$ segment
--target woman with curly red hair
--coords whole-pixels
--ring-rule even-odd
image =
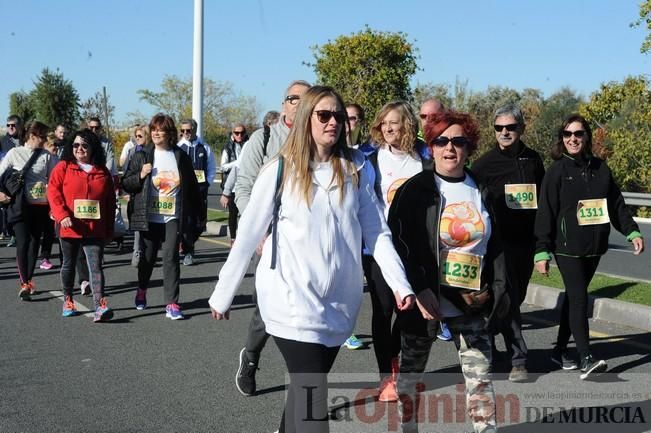
[[[402,415],[403,431],[417,431],[417,426],[426,420],[417,420],[416,395],[420,391],[422,375],[441,320],[445,320],[453,336],[466,385],[467,407],[476,432],[495,432],[495,400],[491,377],[491,343],[489,335],[509,310],[509,299],[505,289],[505,264],[488,197],[488,190],[477,183],[470,172],[464,168],[469,157],[476,150],[480,132],[477,123],[469,114],[449,111],[428,116],[424,135],[433,155],[434,169],[423,171],[407,180],[395,195],[389,211],[388,222],[392,232],[394,245],[404,264],[408,279],[416,294],[418,309],[398,312],[398,322],[402,333],[400,371],[398,381],[399,405]]]

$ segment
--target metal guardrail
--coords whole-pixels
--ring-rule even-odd
[[[641,193],[623,192],[624,199],[626,204],[629,205],[640,206],[644,206],[651,207],[651,194],[647,193]]]

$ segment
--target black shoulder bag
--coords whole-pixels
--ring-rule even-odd
[[[11,197],[11,201],[7,205],[14,203],[17,197],[23,192],[25,181],[25,177],[28,170],[32,167],[36,160],[44,149],[39,148],[34,150],[32,154],[24,166],[20,171],[13,168],[10,168],[5,171],[0,178],[0,190],[7,195]]]

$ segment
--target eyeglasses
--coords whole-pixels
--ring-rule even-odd
[[[244,131],[234,131],[232,132],[234,135],[238,135],[238,136],[243,134],[246,132]]]
[[[179,131],[183,134],[189,134],[193,131],[190,129],[182,129]]]
[[[495,131],[498,132],[502,132],[505,127],[509,132],[513,132],[517,130],[519,125],[518,124],[514,124],[500,125],[495,124],[494,127]]]
[[[5,125],[7,126],[5,127],[10,128],[16,128],[16,124],[10,123],[9,123]]]
[[[134,136],[137,137],[135,138],[139,139],[143,138],[143,135],[138,134]]]
[[[585,136],[586,132],[585,130],[581,130],[573,131],[564,130],[562,134],[564,138],[569,138],[573,135],[577,138],[582,138]]]
[[[466,137],[462,136],[458,136],[450,138],[443,136],[439,136],[431,141],[431,144],[437,147],[445,147],[450,141],[454,147],[462,148],[470,144],[470,140]]]
[[[298,95],[289,95],[285,97],[284,101],[289,103],[291,105],[296,105],[299,101],[302,98]]]
[[[343,123],[346,118],[346,113],[342,111],[317,110],[316,110],[314,112],[317,116],[318,121],[323,124],[327,124],[334,115],[336,123]]]
[[[83,149],[87,150],[89,146],[88,144],[84,142],[82,143],[77,142],[73,142],[72,146],[76,149],[77,148],[81,146]]]

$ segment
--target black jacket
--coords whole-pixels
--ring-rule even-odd
[[[138,231],[148,231],[149,225],[147,218],[147,212],[151,187],[150,174],[143,179],[139,178],[143,164],[154,162],[154,144],[149,144],[140,151],[136,152],[129,164],[128,168],[121,181],[123,189],[131,195],[128,210],[129,225],[131,230]],[[177,163],[180,179],[180,193],[182,204],[180,221],[181,225],[180,232],[190,216],[196,216],[201,198],[198,185],[191,160],[188,155],[174,144],[171,149],[174,153]]]
[[[610,224],[585,225],[579,226],[577,216],[578,200],[606,198],[610,221],[617,230],[626,236],[640,230],[625,205],[624,199],[619,188],[616,184],[609,169],[604,161],[596,157],[576,158],[563,154],[561,158],[553,163],[548,170],[543,181],[535,225],[536,245],[536,254],[549,253],[578,257],[603,255],[607,251],[610,228]]]
[[[388,224],[392,232],[394,245],[404,264],[407,277],[415,293],[430,288],[439,299],[441,292],[439,277],[439,226],[441,211],[441,196],[436,184],[434,171],[425,170],[406,181],[397,191],[390,208],[388,218]],[[480,186],[482,199],[489,213],[493,228],[484,259],[484,266],[481,276],[482,287],[491,291],[491,302],[487,303],[481,313],[488,316],[486,331],[494,331],[509,310],[510,302],[506,289],[506,272],[503,252],[499,238],[499,228],[496,224],[487,189]],[[445,297],[462,310],[465,304],[458,292],[454,290],[445,292]],[[466,175],[472,176],[467,170]]]
[[[521,244],[528,243],[533,247],[534,239],[534,228],[536,213],[536,209],[511,209],[506,205],[504,184],[535,184],[537,193],[540,194],[541,186],[545,171],[542,159],[538,153],[520,142],[518,148],[501,150],[498,145],[484,154],[472,164],[471,170],[480,184],[486,185],[495,201],[493,206],[500,224],[500,230],[502,238],[505,242]]]

